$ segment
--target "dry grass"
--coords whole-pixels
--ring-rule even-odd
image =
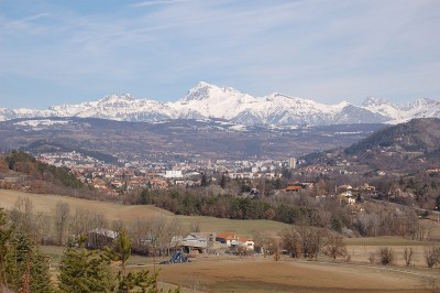
[[[279,222],[266,220],[240,220],[224,219],[212,217],[196,216],[177,216],[170,212],[150,205],[125,205],[114,203],[83,199],[57,195],[48,195],[34,194],[0,189],[0,207],[11,209],[19,198],[28,198],[32,200],[33,206],[35,211],[45,213],[50,215],[54,212],[56,204],[60,201],[68,203],[72,211],[79,208],[102,214],[110,221],[117,220],[121,220],[126,223],[134,221],[138,219],[151,219],[156,217],[177,218],[184,225],[189,225],[192,223],[199,223],[201,230],[217,232],[228,230],[250,235],[254,232],[269,233],[276,233],[288,225]]]
[[[193,290],[209,292],[354,292],[430,292],[426,289],[427,283],[423,278],[417,275],[404,273],[381,268],[369,267],[363,265],[337,264],[286,260],[278,262],[270,260],[248,258],[244,259],[214,259],[199,259],[192,263],[160,266],[160,279],[164,282],[178,284],[189,291]]]
[[[431,292],[430,285],[440,274],[438,269],[432,270],[413,268],[375,266],[368,264],[342,263],[295,260],[284,256],[280,262],[274,262],[272,258],[254,257],[229,257],[199,256],[190,263],[170,265],[156,265],[156,269],[160,270],[159,278],[163,286],[179,285],[183,292],[354,292]],[[128,270],[153,269],[153,259],[140,256],[131,256],[128,262]],[[63,250],[59,247],[43,246],[41,250],[52,258],[51,266],[54,272]]]
[[[343,240],[346,245],[367,246],[421,246],[433,244],[431,242],[425,241],[420,241],[408,239],[402,237],[394,236],[380,236],[378,237],[373,237],[351,238],[347,238]]]

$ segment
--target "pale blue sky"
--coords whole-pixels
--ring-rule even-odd
[[[440,0],[380,0],[298,1],[166,0],[97,1],[89,0],[66,0],[42,1],[0,0],[0,107],[33,107],[44,108],[53,104],[72,103],[96,99],[107,94],[128,92],[137,97],[170,100],[178,99],[200,80],[220,85],[226,85],[254,95],[265,95],[275,91],[295,96],[309,97],[319,101],[331,103],[345,99],[357,104],[368,96],[384,97],[396,102],[407,102],[419,97],[440,98]]]

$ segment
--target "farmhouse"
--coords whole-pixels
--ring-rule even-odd
[[[251,238],[244,236],[240,236],[234,232],[220,232],[222,233],[218,233],[216,237],[216,241],[228,245],[226,246],[230,248],[237,247],[244,247],[248,250],[254,250],[254,242]]]
[[[193,250],[197,250],[200,252],[202,252],[207,248],[208,244],[208,238],[205,233],[191,233],[179,241],[177,247],[179,247],[183,248],[185,252],[189,252]]]
[[[226,245],[229,247],[233,246],[232,245],[232,241],[238,241],[239,239],[238,235],[234,232],[221,232],[216,235],[216,241]]]
[[[242,246],[246,248],[248,250],[254,250],[254,245],[255,245],[254,241],[250,238],[248,237],[243,236],[239,237],[240,246]]]

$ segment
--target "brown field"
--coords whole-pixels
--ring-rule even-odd
[[[429,270],[420,268],[386,267],[369,264],[295,260],[285,257],[280,262],[274,262],[272,258],[254,257],[232,257],[200,256],[192,259],[192,263],[168,265],[162,265],[156,264],[156,268],[159,272],[159,280],[164,288],[172,288],[179,284],[183,292],[322,292],[433,292],[433,284],[440,286],[440,269]],[[140,256],[131,256],[128,262],[128,270],[146,269],[153,270],[153,259]],[[63,248],[50,246],[44,246],[41,250],[52,258],[51,267],[55,268],[59,261]],[[157,259],[158,262],[163,259]]]
[[[440,271],[408,270],[366,265],[308,261],[295,261],[288,259],[277,262],[270,259],[256,258],[241,259],[201,259],[188,264],[160,265],[160,280],[167,283],[178,284],[188,292],[198,291],[207,292],[355,292],[429,292],[432,286],[431,281],[440,276]]]
[[[149,205],[123,205],[115,203],[83,199],[57,195],[50,195],[34,194],[0,189],[0,207],[11,209],[19,198],[28,198],[32,200],[33,206],[35,211],[50,214],[54,212],[56,204],[60,201],[68,203],[72,211],[78,208],[85,209],[102,214],[110,221],[117,220],[121,220],[125,223],[139,219],[151,219],[157,217],[176,218],[184,225],[189,225],[192,223],[199,223],[201,231],[207,231],[218,232],[226,230],[251,235],[255,232],[270,233],[276,233],[289,225],[278,222],[267,220],[242,220],[224,219],[212,217],[198,216],[187,216],[175,215],[168,211]]]

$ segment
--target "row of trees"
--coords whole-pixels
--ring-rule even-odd
[[[282,231],[278,237],[267,238],[262,235],[256,235],[255,240],[255,244],[256,250],[261,252],[265,255],[273,255],[275,260],[279,260],[281,252],[286,253],[293,258],[317,259],[320,254],[324,255],[333,260],[340,258],[348,262],[351,258],[341,235],[327,230],[313,227],[301,226],[293,226]],[[396,259],[396,253],[392,248],[386,247],[382,247],[369,254],[368,259],[370,263],[375,264],[390,265],[395,263]],[[432,268],[440,265],[440,247],[433,246],[425,248],[424,255],[424,260],[428,268]],[[415,261],[415,250],[411,247],[405,247],[402,252],[402,258],[406,266],[414,265]]]
[[[265,219],[274,220],[286,223],[327,228],[340,233],[348,233],[353,236],[368,236],[395,235],[422,240],[430,234],[425,224],[420,224],[417,215],[413,209],[402,205],[400,209],[373,202],[363,203],[363,212],[353,212],[351,208],[341,204],[337,198],[330,198],[317,200],[306,192],[290,194],[282,193],[266,197],[252,198],[234,196],[222,193],[213,188],[177,189],[156,191],[146,189],[139,193],[125,197],[127,203],[144,204],[152,204],[177,214],[211,216],[223,218],[242,219]]]
[[[338,258],[349,258],[346,247],[343,241],[343,237],[336,233],[330,232],[325,229],[321,229],[313,227],[301,226],[295,227],[293,226],[282,231],[278,237],[273,237],[269,238],[258,234],[255,238],[255,244],[256,250],[262,252],[264,256],[273,255],[275,260],[279,260],[280,256],[282,252],[293,258],[297,258],[316,259],[321,253],[334,260]]]
[[[52,244],[59,245],[65,245],[68,241],[70,235],[78,236],[87,234],[87,232],[95,228],[111,227],[109,223],[103,215],[86,209],[79,208],[72,210],[68,204],[64,202],[58,202],[51,213],[51,215],[41,212],[34,211],[33,204],[29,198],[19,198],[10,212],[8,216],[17,229],[30,236],[34,242],[46,245]]]
[[[190,232],[197,232],[198,228],[196,223],[190,227],[184,226],[174,217],[164,217],[160,216],[152,218],[141,218],[134,220],[125,226],[121,221],[110,221],[102,214],[85,209],[80,208],[72,209],[69,204],[61,201],[56,204],[50,216],[47,214],[35,212],[31,200],[21,198],[15,203],[15,207],[9,212],[9,219],[14,223],[15,227],[27,235],[36,243],[46,245],[72,245],[83,235],[87,235],[90,230],[105,228],[116,231],[125,230],[132,241],[132,250],[137,253],[145,255],[152,255],[154,251],[158,255],[169,255],[170,248],[173,248],[173,238],[177,235],[185,235]],[[154,239],[154,247],[150,244],[152,239]]]
[[[275,220],[287,223],[305,223],[311,225],[319,225],[319,211],[315,209],[304,206],[296,206],[265,198],[254,199],[223,194],[212,194],[209,189],[191,190],[183,190],[177,189],[161,191],[154,191],[146,189],[139,194],[126,198],[127,202],[141,204],[152,204],[170,211],[176,214],[212,216],[221,218],[244,219],[268,219]]]

